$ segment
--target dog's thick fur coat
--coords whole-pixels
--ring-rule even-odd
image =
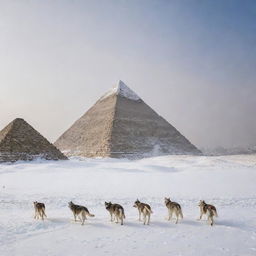
[[[217,211],[215,206],[208,204],[203,200],[200,200],[199,205],[198,205],[200,208],[200,215],[199,220],[201,220],[203,215],[207,215],[207,219],[211,226],[214,224],[213,217],[218,217]]]
[[[176,214],[176,224],[178,223],[179,215],[181,219],[182,217],[183,219],[183,215],[182,210],[180,204],[171,201],[170,198],[165,198],[165,204],[168,210],[168,220],[170,221],[174,212],[175,216]]]
[[[133,207],[137,208],[139,212],[139,221],[141,221],[141,214],[143,215],[144,225],[147,223],[147,225],[149,225],[151,214],[153,213],[151,209],[150,205],[140,202],[138,199],[134,202],[134,206]]]
[[[94,217],[96,215],[91,214],[88,209],[84,206],[74,204],[71,200],[71,202],[69,202],[69,207],[71,210],[74,216],[74,219],[76,223],[76,218],[78,215],[78,217],[81,221],[83,226],[86,219],[87,219],[86,216]]]
[[[45,213],[45,205],[46,204],[42,203],[35,201],[34,203],[33,201],[35,212],[34,218],[39,220],[40,216],[43,221],[45,216],[47,219],[47,217]]]
[[[123,221],[125,218],[124,208],[121,205],[117,204],[113,204],[110,202],[105,202],[105,207],[107,211],[109,211],[111,218],[111,222],[115,220],[114,219],[115,217],[116,219],[116,223],[120,222],[119,221],[119,220],[121,221],[121,225],[123,225]],[[114,216],[114,218],[112,217]]]

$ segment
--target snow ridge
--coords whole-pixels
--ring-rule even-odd
[[[117,85],[116,85],[107,92],[100,100],[102,100],[112,95],[118,95],[125,98],[135,101],[138,101],[142,99],[133,91],[123,82],[120,79]]]

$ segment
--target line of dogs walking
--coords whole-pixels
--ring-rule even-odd
[[[110,213],[110,221],[113,222],[124,224],[125,215],[124,208],[119,204],[109,202],[105,202],[105,206],[106,210]],[[216,207],[210,204],[207,204],[204,200],[200,200],[199,205],[200,211],[200,215],[199,220],[201,220],[204,214],[205,216],[206,214],[208,223],[212,226],[214,223],[214,217],[218,217]],[[95,217],[95,215],[90,213],[88,209],[84,206],[75,204],[71,201],[68,205],[73,214],[75,222],[77,221],[77,217],[81,222],[83,226],[88,215],[90,217]],[[139,213],[139,221],[142,221],[141,216],[143,217],[143,225],[149,225],[151,216],[153,212],[149,204],[143,203],[137,199],[134,203],[133,207],[137,208]],[[177,216],[176,217],[176,225],[179,219],[183,219],[183,215],[181,207],[178,203],[171,201],[170,198],[165,198],[164,201],[168,211],[168,221],[171,221],[173,215]],[[45,211],[45,204],[35,201],[34,203],[33,201],[35,212],[34,218],[37,219],[41,218],[43,220],[47,217]]]

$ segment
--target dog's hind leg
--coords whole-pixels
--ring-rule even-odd
[[[149,213],[148,217],[148,221],[147,223],[149,226],[150,220],[151,215]]]
[[[207,222],[211,225],[212,225],[212,221],[210,216],[207,217]]]
[[[143,223],[145,226],[146,222],[146,214],[143,213],[143,221],[144,221]]]
[[[82,225],[84,225],[86,217],[86,215],[84,211],[82,213]]]
[[[179,223],[178,222],[179,213],[177,211],[175,212],[176,216],[176,220],[175,224]]]
[[[40,211],[40,215],[42,220],[44,220],[44,216],[43,211]]]
[[[118,223],[119,221],[119,214],[117,213],[114,214],[114,219],[115,223]]]
[[[45,217],[46,218],[47,218],[47,214],[46,216],[45,211],[43,208],[43,214]]]

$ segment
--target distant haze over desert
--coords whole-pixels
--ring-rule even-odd
[[[256,144],[256,81],[255,72],[256,64],[255,1],[156,1],[152,0],[134,1],[75,1],[0,1],[0,130],[17,117],[23,118],[52,143],[92,106],[99,97],[110,89],[117,81],[122,80],[158,113],[188,138],[191,143],[201,149],[214,150],[218,148],[253,148]]]

